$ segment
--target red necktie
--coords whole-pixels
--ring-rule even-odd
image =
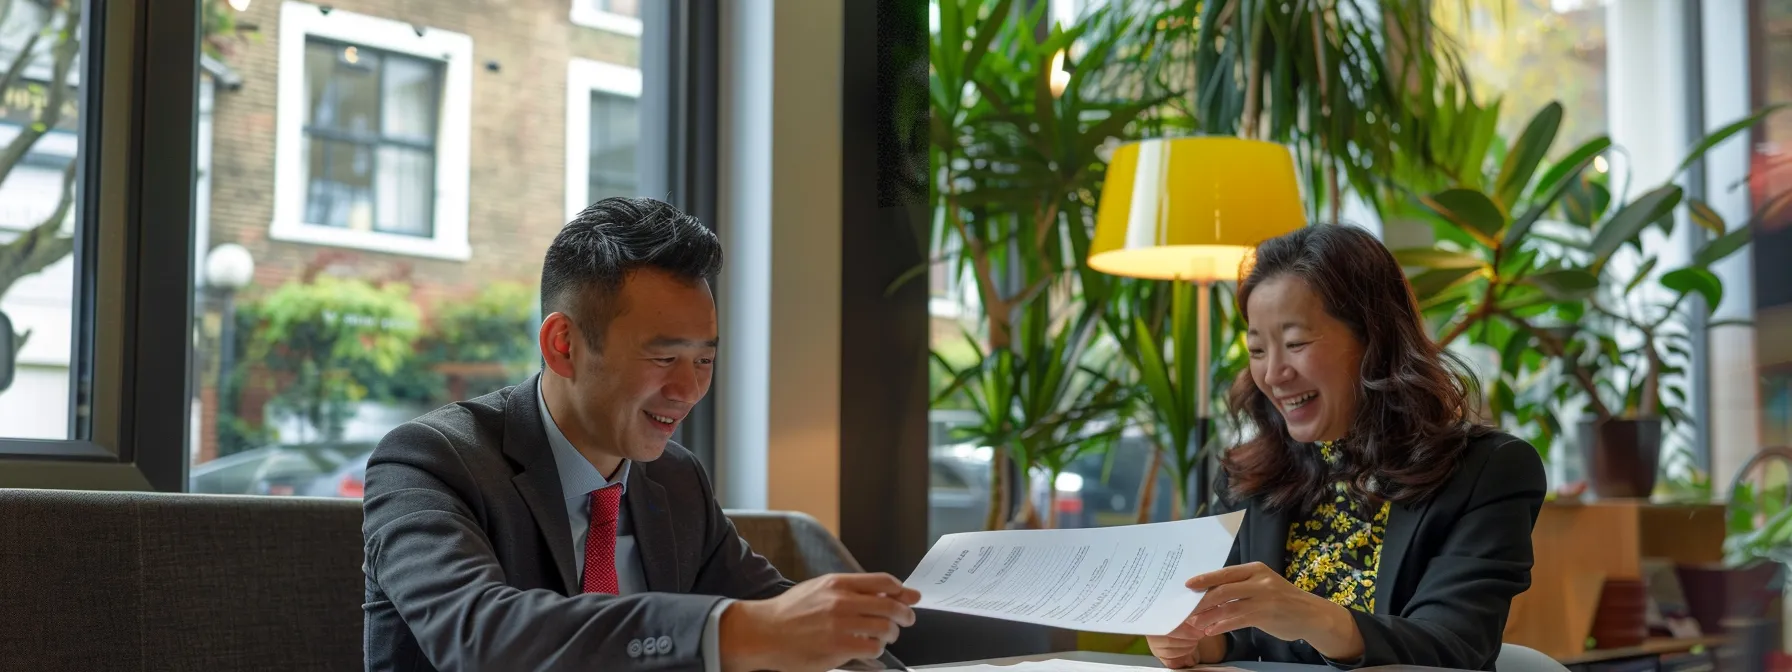
[[[615,549],[618,513],[622,488],[621,484],[613,484],[591,493],[591,516],[585,551],[582,592],[591,593],[620,594],[615,563]]]

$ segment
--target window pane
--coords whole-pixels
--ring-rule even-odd
[[[19,73],[20,77],[0,94],[0,155],[12,158],[0,162],[0,437],[61,440],[88,438],[81,390],[87,389],[85,367],[73,365],[87,357],[78,344],[91,316],[76,312],[79,300],[75,253],[86,233],[81,224],[77,159],[84,110],[80,78],[82,50],[80,31],[64,28],[78,25],[86,3],[12,2],[0,23],[0,71]]]
[[[431,212],[435,189],[433,160],[430,152],[403,147],[386,146],[379,149],[378,231],[426,237],[432,235]]]
[[[311,88],[309,118],[312,126],[357,134],[370,134],[380,127],[378,122],[380,110],[379,65],[380,56],[375,52],[350,45],[314,42],[309,44],[306,73],[308,84]]]
[[[382,132],[386,138],[425,145],[434,145],[436,132],[436,109],[439,103],[438,82],[440,69],[437,64],[417,59],[390,56],[386,61],[383,86]]]
[[[327,14],[305,4],[256,1],[234,14],[237,25],[256,26],[260,34],[232,40],[213,57],[229,71],[208,72],[202,84],[213,98],[209,124],[201,124],[203,190],[197,252],[204,261],[195,298],[197,410],[189,488],[199,492],[358,497],[366,456],[386,431],[429,410],[522,381],[537,370],[538,286],[542,254],[562,226],[566,184],[585,185],[588,169],[615,193],[635,193],[638,121],[633,97],[600,102],[602,124],[580,109],[569,134],[567,108],[590,101],[592,90],[568,91],[567,70],[576,59],[635,69],[643,38],[573,23],[568,4],[449,3],[337,0]],[[283,132],[299,139],[290,148],[280,143]]]
[[[638,114],[638,100],[634,98],[594,91],[591,96],[590,151],[590,190],[587,201],[592,202],[614,196],[637,196],[637,158],[636,151],[640,130]]]
[[[1777,211],[1769,211],[1755,229],[1753,248],[1756,342],[1761,385],[1762,425],[1762,446],[1792,446],[1792,264],[1784,263],[1792,257],[1792,208],[1782,201]],[[1755,59],[1752,64],[1756,107],[1792,103],[1792,0],[1753,0],[1756,31]],[[1772,114],[1757,129],[1750,158],[1749,175],[1751,210],[1760,211],[1792,191],[1792,114]]]
[[[1758,0],[1761,30],[1756,62],[1758,106],[1792,102],[1792,0]],[[1756,273],[1755,287],[1757,302],[1761,307],[1792,306],[1792,264],[1766,262],[1792,259],[1792,208],[1783,208],[1766,219],[1757,230],[1754,253]],[[1752,152],[1750,190],[1754,209],[1768,205],[1771,199],[1792,190],[1792,114],[1769,115],[1759,129]],[[1792,343],[1792,334],[1776,335],[1782,340],[1770,341],[1768,334],[1762,333],[1760,342]],[[1792,432],[1787,432],[1777,445],[1792,445]]]
[[[371,230],[374,216],[373,183],[375,155],[370,146],[364,144],[311,138],[309,144],[309,163],[306,222],[363,231]]]

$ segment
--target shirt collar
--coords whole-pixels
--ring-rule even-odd
[[[612,484],[570,442],[564,435],[553,418],[541,390],[541,384],[538,380],[536,392],[541,421],[545,429],[556,465],[564,497],[568,499],[584,499],[592,492]],[[626,494],[628,478],[631,468],[631,461],[624,459],[617,474],[617,482],[622,484],[623,494]]]

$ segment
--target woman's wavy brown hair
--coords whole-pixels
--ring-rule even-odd
[[[1444,350],[1427,335],[1412,289],[1392,253],[1367,231],[1351,226],[1321,224],[1304,228],[1259,244],[1237,291],[1237,308],[1243,316],[1254,288],[1276,277],[1298,278],[1319,295],[1328,314],[1347,325],[1364,347],[1357,414],[1346,437],[1337,444],[1342,456],[1341,473],[1331,473],[1312,445],[1294,441],[1273,401],[1257,388],[1248,369],[1239,375],[1228,392],[1234,425],[1256,431],[1251,439],[1233,448],[1221,459],[1234,501],[1257,497],[1271,509],[1309,510],[1328,494],[1327,483],[1341,478],[1361,501],[1413,502],[1428,499],[1448,480],[1469,439],[1490,430],[1476,422],[1478,385],[1463,360]]]

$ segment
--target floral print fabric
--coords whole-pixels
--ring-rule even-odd
[[[1387,501],[1376,505],[1356,501],[1350,496],[1346,483],[1340,480],[1331,484],[1332,498],[1291,522],[1286,547],[1288,555],[1285,577],[1296,587],[1328,599],[1344,607],[1362,612],[1374,612],[1376,580],[1385,529],[1390,509]],[[1321,442],[1317,445],[1322,458],[1335,468],[1341,457],[1331,442]]]

